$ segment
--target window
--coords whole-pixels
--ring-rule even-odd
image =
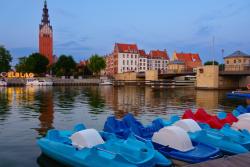
[[[129,58],[129,54],[127,54],[127,58]]]
[[[131,58],[133,58],[133,54],[131,54]]]
[[[127,60],[127,65],[129,65],[129,60]]]
[[[145,67],[143,67],[143,70],[145,70]]]
[[[238,63],[241,63],[241,59],[240,60],[239,58]]]
[[[137,58],[137,55],[135,55],[135,58]]]
[[[131,65],[133,65],[133,60],[131,60]]]
[[[234,60],[234,63],[236,63],[236,60]]]
[[[125,60],[123,60],[123,65],[125,65]]]
[[[125,54],[123,54],[123,58],[125,58]]]
[[[229,60],[227,60],[227,64],[229,64]]]

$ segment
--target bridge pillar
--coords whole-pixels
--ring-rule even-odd
[[[157,81],[158,79],[158,71],[156,70],[149,70],[145,71],[145,80],[150,81]]]
[[[207,65],[205,66],[200,67],[197,69],[196,80],[196,86],[197,88],[206,89],[218,89],[219,87],[219,67],[216,65]]]
[[[137,80],[136,73],[134,72],[126,72],[128,73],[123,73],[117,74],[114,76],[116,80],[122,80],[126,81]]]

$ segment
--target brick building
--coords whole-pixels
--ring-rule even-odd
[[[50,24],[49,16],[48,11],[47,4],[46,0],[45,0],[44,5],[42,18],[41,23],[39,26],[39,50],[40,54],[41,54],[48,58],[50,66],[53,62],[53,30],[51,25]]]

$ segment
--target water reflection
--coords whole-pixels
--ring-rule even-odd
[[[100,112],[104,112],[103,107],[104,109],[105,104],[105,100],[101,97],[101,91],[105,91],[105,87],[101,87],[104,89],[100,91],[100,88],[98,87],[89,87],[89,90],[88,88],[84,94],[85,94],[85,95],[88,99],[91,110],[90,113],[93,114],[99,114]],[[107,91],[106,93],[108,93]]]
[[[40,97],[38,98],[41,104],[39,110],[40,116],[38,118],[40,122],[40,128],[37,129],[38,132],[40,136],[44,136],[46,134],[48,130],[53,128],[54,113],[53,102],[53,91],[50,89],[46,90],[41,91]]]
[[[6,119],[7,119],[8,114],[10,114],[9,109],[10,111],[10,106],[8,98],[7,89],[2,87],[0,87],[0,121],[4,121]],[[1,122],[0,123],[1,125]]]
[[[65,167],[64,165],[60,164],[56,161],[50,158],[43,154],[41,154],[37,159],[37,163],[38,163],[40,167]]]
[[[43,156],[39,157],[41,153],[36,144],[36,139],[45,135],[48,130],[52,128],[63,129],[67,129],[71,128],[77,123],[83,123],[88,127],[95,128],[101,130],[107,117],[112,114],[119,118],[130,111],[133,114],[144,123],[148,123],[158,116],[165,118],[175,114],[180,115],[184,112],[184,110],[190,108],[194,110],[201,107],[210,112],[216,112],[221,110],[232,111],[238,105],[243,105],[250,104],[250,100],[238,99],[229,99],[225,96],[227,91],[196,90],[191,88],[165,89],[152,89],[149,87],[132,87],[134,86],[118,87],[107,86],[99,87],[90,87],[28,87],[0,88],[0,132],[1,136],[0,141],[0,151],[1,163],[6,164],[12,163],[17,165],[26,164],[23,166],[36,166],[36,158],[38,157],[38,163],[42,166],[57,166],[57,162],[52,162],[48,160]]]

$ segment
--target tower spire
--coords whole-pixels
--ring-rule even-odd
[[[42,23],[41,24],[43,25],[48,24],[49,26],[50,23],[48,10],[47,5],[47,1],[45,0],[44,3],[43,13],[42,18]]]

